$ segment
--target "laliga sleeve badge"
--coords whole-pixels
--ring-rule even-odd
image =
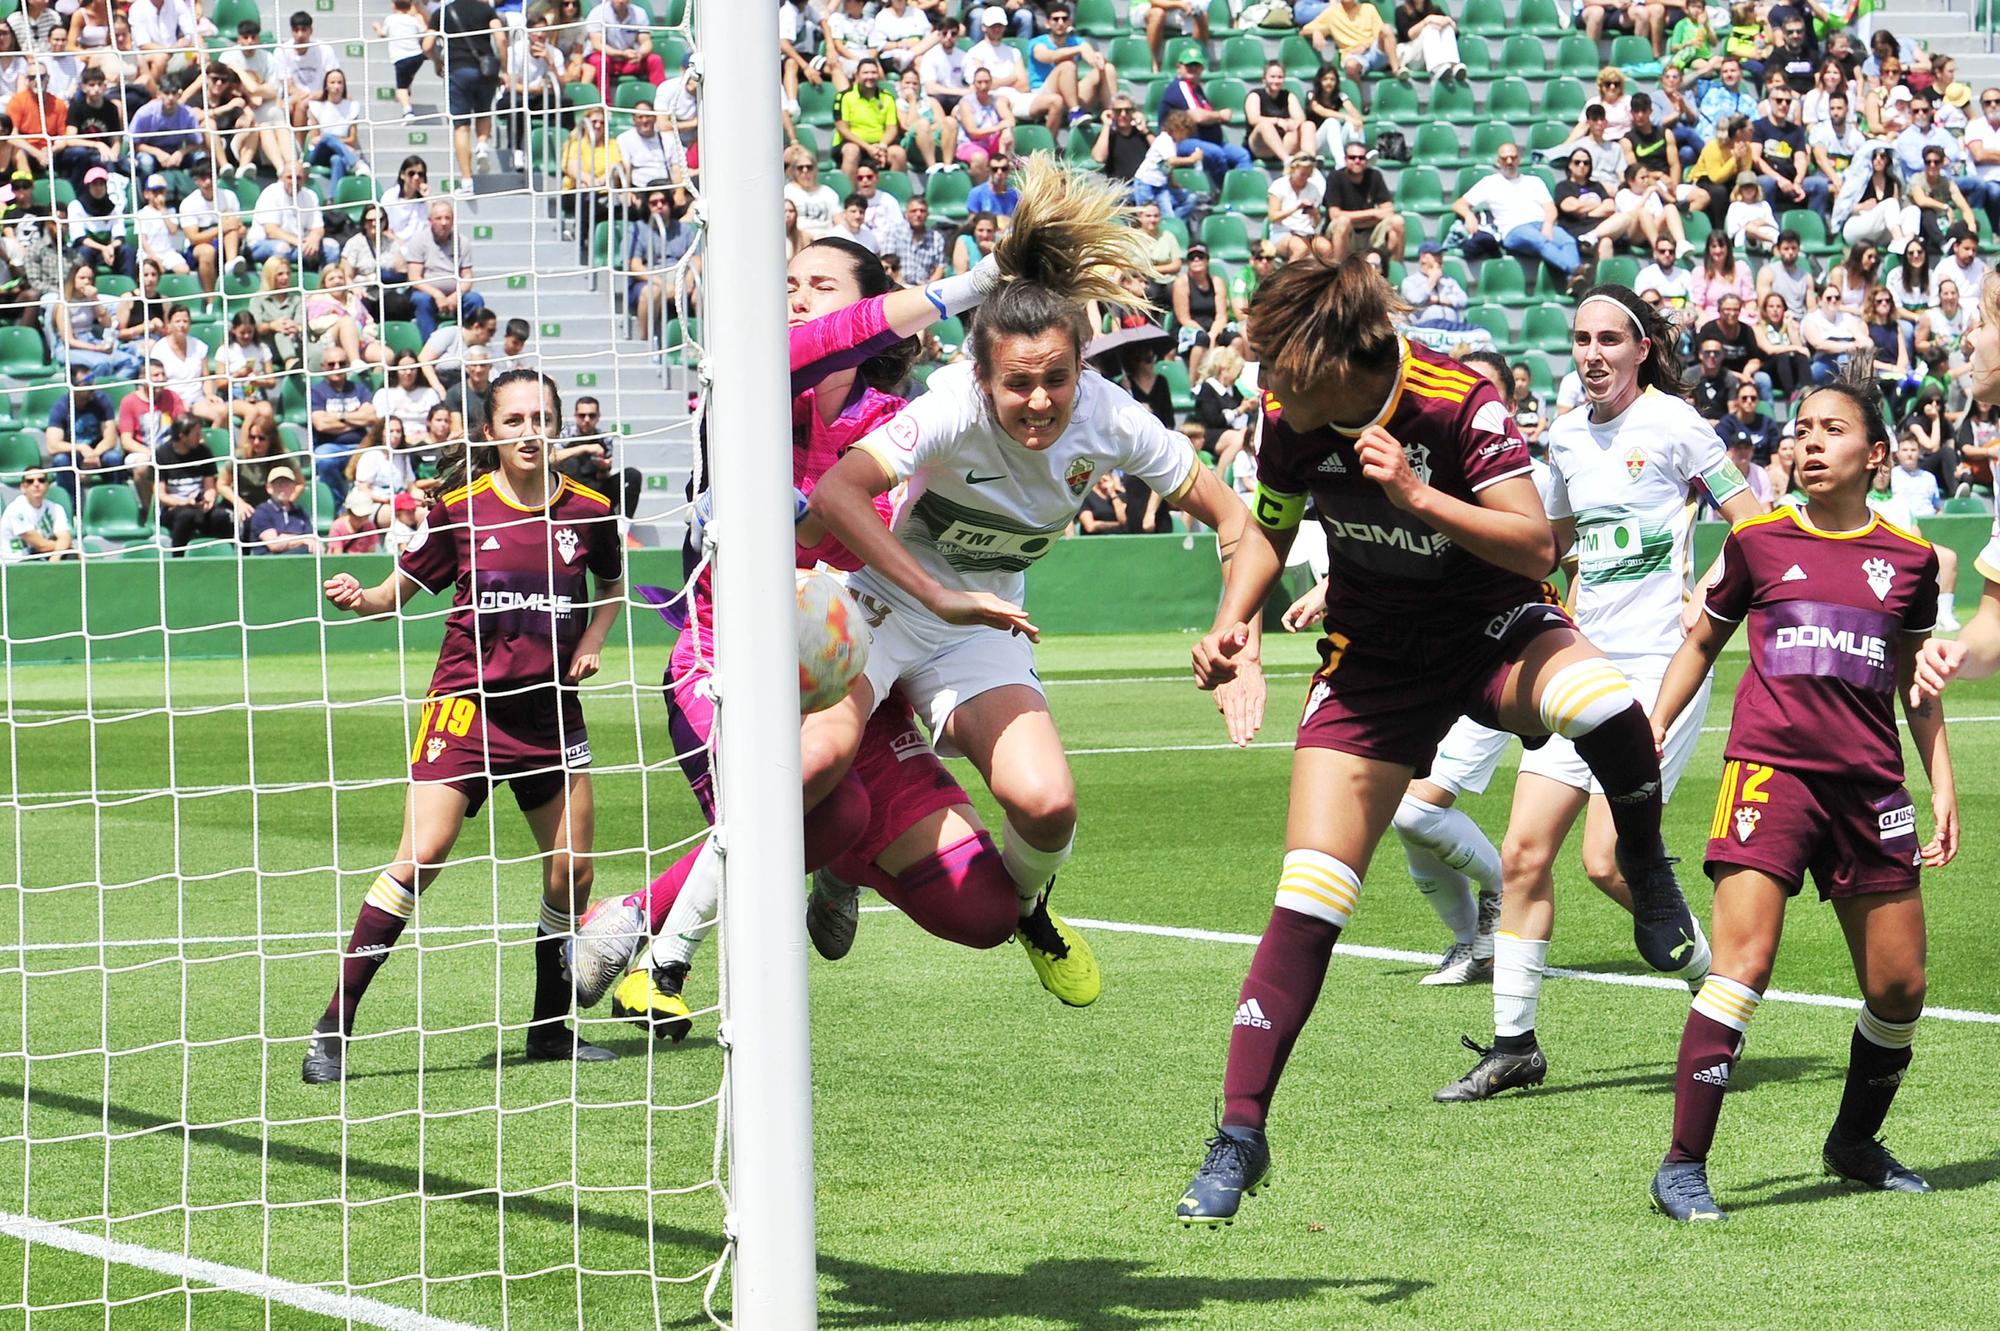
[[[900,414],[889,422],[886,428],[887,437],[898,448],[906,452],[913,451],[919,440],[919,428],[916,422],[906,415]]]

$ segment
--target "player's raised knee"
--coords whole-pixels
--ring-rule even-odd
[[[1615,665],[1602,657],[1591,657],[1564,665],[1545,682],[1537,705],[1540,719],[1550,733],[1574,740],[1588,734],[1636,704],[1636,697],[1626,676]]]

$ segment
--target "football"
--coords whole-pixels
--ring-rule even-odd
[[[856,602],[835,576],[822,571],[800,570],[796,580],[799,683],[802,715],[824,710],[844,698],[854,680],[867,665],[871,634]]]

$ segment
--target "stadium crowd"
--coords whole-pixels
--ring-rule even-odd
[[[1570,301],[1593,281],[1621,281],[1674,315],[1701,410],[1745,457],[1760,495],[1790,493],[1789,406],[1798,391],[1867,356],[1896,409],[1905,453],[1882,494],[1909,519],[1990,504],[2000,410],[1971,402],[1964,379],[2000,224],[2000,90],[1959,83],[1952,55],[1901,40],[1867,16],[1787,3],[1680,9],[1534,0],[1261,3],[1081,0],[781,0],[788,246],[840,234],[878,251],[905,283],[969,269],[1007,229],[1024,155],[1057,152],[1125,182],[1166,284],[1132,291],[1158,309],[1102,307],[1093,361],[1204,450],[1239,489],[1253,483],[1255,370],[1236,343],[1251,296],[1276,268],[1311,251],[1365,254],[1409,303],[1409,336],[1444,352],[1496,350],[1514,362],[1517,418],[1530,441],[1583,398],[1567,360]],[[433,188],[427,156],[371,162],[376,94],[302,9],[272,34],[251,0],[22,0],[0,26],[0,370],[11,382],[0,432],[0,479],[27,481],[1,521],[7,558],[57,558],[91,543],[239,543],[248,550],[393,547],[427,505],[437,449],[478,425],[480,387],[531,352],[532,330],[487,283],[458,210],[474,189],[534,170],[560,198],[563,240],[620,270],[636,334],[663,349],[701,309],[687,182],[697,166],[699,67],[675,32],[683,2],[394,0],[369,24],[393,66],[397,114],[416,123],[419,79],[440,80],[453,183]],[[556,455],[562,468],[633,508],[640,485],[587,398]],[[1169,530],[1172,519],[1135,479],[1108,479],[1088,496],[1083,533]],[[962,324],[933,328],[912,384],[963,352]],[[257,518],[275,470],[297,486],[275,526]]]

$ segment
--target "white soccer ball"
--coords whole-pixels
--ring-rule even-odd
[[[867,664],[871,635],[857,603],[836,577],[823,571],[799,570],[796,580],[798,664],[802,715],[825,710],[842,700]]]

